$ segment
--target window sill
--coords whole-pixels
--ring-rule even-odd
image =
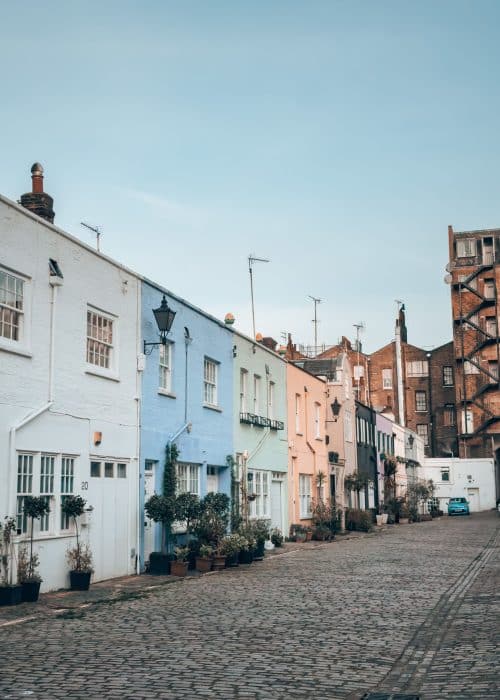
[[[13,354],[18,355],[23,357],[32,358],[33,354],[27,349],[21,346],[17,346],[0,340],[0,351],[4,351]]]
[[[303,433],[301,432],[296,431],[296,432],[295,434],[299,436],[303,436]]]
[[[176,399],[176,394],[172,392],[168,391],[164,389],[159,388],[158,390],[158,394],[164,396],[174,399]]]
[[[427,409],[420,410],[416,409],[415,412],[418,413],[426,413],[428,412]]]
[[[95,368],[87,366],[87,369],[85,369],[85,374],[95,376],[120,383],[120,379],[118,375],[112,373],[105,370],[101,370],[97,367]]]
[[[210,404],[204,403],[203,404],[203,408],[204,408],[215,411],[221,413],[222,413],[223,409],[218,406]]]
[[[323,442],[323,438],[321,437],[315,437],[315,440],[319,442]]]

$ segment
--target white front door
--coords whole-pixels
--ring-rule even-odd
[[[217,493],[219,488],[218,469],[212,466],[207,466],[207,493]]]
[[[469,512],[479,512],[479,488],[467,488],[467,499],[469,502]]]
[[[144,540],[144,562],[148,561],[150,553],[154,550],[155,523],[147,517],[144,512],[144,522],[143,526]],[[155,493],[155,472],[153,463],[149,463],[144,475],[144,500],[145,502]]]
[[[277,528],[281,531],[283,531],[282,504],[282,482],[280,481],[273,480],[271,484],[271,528]]]

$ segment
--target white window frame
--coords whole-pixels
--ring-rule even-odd
[[[85,351],[86,365],[86,372],[90,374],[94,374],[105,377],[117,379],[116,372],[118,364],[118,318],[113,315],[89,304],[88,303],[86,311],[86,347]],[[89,346],[94,343],[101,351],[107,348],[107,364],[101,364],[90,361],[92,354]],[[95,317],[98,327],[100,318],[103,323],[105,321],[111,325],[111,338],[104,339],[105,334],[103,324],[101,324],[101,331],[97,330],[96,337],[89,335],[89,328],[95,327],[92,322]],[[98,339],[100,334],[102,339]]]
[[[172,343],[168,342],[159,345],[159,393],[164,393],[168,395],[172,395],[172,366],[173,350]]]
[[[314,429],[315,439],[322,440],[321,431],[321,404],[315,401],[314,406]]]
[[[300,519],[308,519],[312,517],[311,502],[312,475],[308,474],[299,474],[299,515]]]
[[[427,412],[428,410],[427,392],[424,390],[416,390],[415,393],[415,411],[418,412]],[[422,395],[424,397],[425,407],[426,408],[419,407],[419,396],[421,399]]]
[[[6,301],[0,302],[0,325],[2,324],[1,319],[3,315],[1,310],[6,309],[19,314],[17,321],[18,328],[17,339],[8,338],[1,334],[0,329],[0,350],[2,350],[29,357],[31,357],[30,345],[31,337],[31,278],[24,274],[0,264],[0,272],[7,276],[16,280],[22,284],[22,308],[16,308]],[[0,290],[0,300],[3,294]]]
[[[453,366],[445,365],[443,368],[442,376],[443,380],[443,386],[446,387],[450,387],[454,386],[454,375]],[[451,382],[447,381],[447,376],[451,377]],[[450,369],[450,372],[445,371]]]
[[[248,371],[242,367],[240,370],[240,413],[247,413],[248,386]]]
[[[407,377],[428,377],[428,360],[413,360],[411,361],[407,361],[406,365],[407,369]]]
[[[253,374],[253,411],[254,415],[261,415],[261,385],[262,383],[261,376],[257,374]]]
[[[268,416],[271,420],[275,418],[275,390],[276,386],[275,382],[271,381],[270,380],[268,388]]]
[[[355,364],[353,368],[353,375],[355,380],[359,380],[364,377],[364,366],[359,364]]]
[[[57,456],[53,454],[41,453],[40,460],[39,495],[43,497],[50,510],[53,511],[52,504],[55,492],[55,468]],[[51,518],[52,512],[50,512],[41,517],[38,524],[40,532],[49,532],[51,529]]]
[[[201,468],[199,464],[187,462],[177,462],[176,467],[176,480],[177,484],[176,489],[176,494],[189,493],[200,496],[200,474]]]
[[[301,394],[295,394],[295,430],[296,434],[301,434],[301,422],[300,418],[301,418],[300,414],[301,408]]]
[[[390,389],[388,390],[393,390],[393,377],[391,368],[383,368],[382,371],[382,388],[385,390]]]
[[[18,344],[22,341],[23,337],[24,321],[25,299],[25,279],[0,266],[0,337],[3,342]],[[7,328],[10,329],[7,335]]]
[[[344,435],[345,441],[353,443],[353,430],[352,413],[346,410],[344,413]]]
[[[457,258],[461,258],[474,257],[476,254],[476,240],[473,238],[462,238],[456,240]]]
[[[72,525],[70,517],[62,512],[62,507],[66,498],[74,493],[75,473],[75,458],[63,455],[61,459],[60,493],[61,516],[60,523],[60,531],[65,531],[70,530]]]
[[[470,434],[474,432],[474,415],[471,409],[467,408],[464,412],[463,408],[461,411],[461,416],[462,434]],[[466,424],[466,416],[467,418],[467,427]]]
[[[485,299],[495,299],[495,280],[489,278],[484,280],[483,287],[483,295]]]
[[[34,454],[20,451],[17,455],[17,481],[16,518],[17,528],[23,534],[27,533],[28,529],[28,517],[23,513],[24,497],[33,494],[33,484],[36,483],[36,478],[34,466]]]
[[[203,372],[204,380],[203,384],[204,390],[203,396],[204,400],[203,402],[205,406],[217,406],[218,404],[217,390],[218,370],[218,363],[214,360],[205,356],[204,359],[204,370]]]
[[[423,439],[424,445],[424,446],[428,446],[429,444],[429,428],[428,424],[424,423],[425,424],[417,424],[416,429],[417,435]]]
[[[270,501],[270,473],[266,470],[249,470],[247,474],[251,475],[250,480],[252,484],[253,492],[256,496],[254,500],[249,503],[249,514],[251,518],[271,518]]]

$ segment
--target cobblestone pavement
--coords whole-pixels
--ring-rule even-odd
[[[123,698],[151,699],[232,698],[255,700],[310,698],[316,700],[357,699],[370,692],[381,698],[395,692],[431,700],[455,698],[498,698],[498,596],[499,572],[497,532],[500,519],[493,513],[385,528],[367,537],[296,549],[251,565],[148,589],[136,587],[131,594],[57,615],[41,614],[0,626],[0,699]]]

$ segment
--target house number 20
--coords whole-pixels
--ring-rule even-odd
[[[81,490],[88,490],[88,481],[83,481],[81,484]]]

